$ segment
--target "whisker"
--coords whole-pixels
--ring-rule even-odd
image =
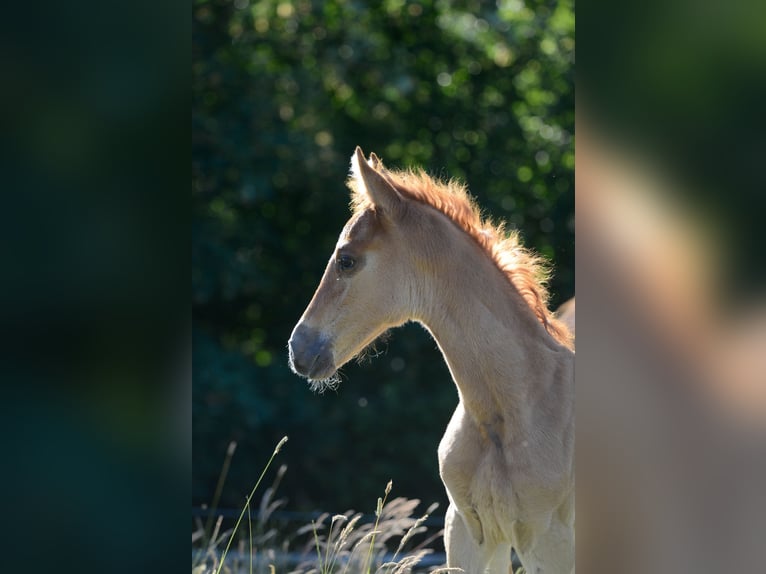
[[[356,357],[356,362],[361,365],[371,361],[376,358],[384,354],[388,351],[388,343],[393,332],[389,329],[383,333],[360,352]],[[378,349],[378,344],[382,344],[386,346],[382,349]]]
[[[322,395],[327,389],[336,391],[341,381],[339,374],[337,372],[327,378],[323,379],[309,379],[309,384],[311,391]]]

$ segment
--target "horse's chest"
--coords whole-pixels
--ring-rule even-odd
[[[483,522],[503,523],[508,517],[518,513],[513,493],[512,474],[502,446],[484,438],[480,432],[475,432],[470,428],[456,426],[451,423],[440,444],[439,451],[440,474],[451,500],[462,513],[474,512],[481,516]]]
[[[525,453],[510,452],[504,444],[486,436],[475,425],[461,424],[458,411],[439,445],[440,473],[451,501],[463,516],[475,518],[473,526],[469,525],[475,538],[499,541],[514,539],[519,536],[518,529],[524,524],[537,522],[551,511],[551,493],[538,487],[528,476]]]

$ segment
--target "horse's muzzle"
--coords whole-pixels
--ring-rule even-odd
[[[330,377],[336,370],[334,365],[331,342],[323,337],[317,330],[299,323],[295,328],[289,340],[289,363],[291,368],[296,374],[314,380],[320,380]]]

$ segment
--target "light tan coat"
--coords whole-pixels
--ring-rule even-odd
[[[472,573],[508,573],[512,546],[529,573],[566,574],[574,570],[574,358],[565,328],[552,317],[545,305],[545,291],[538,279],[541,263],[518,244],[517,238],[483,220],[463,188],[453,183],[441,184],[420,173],[387,171],[373,153],[368,163],[358,147],[352,163],[353,216],[344,229],[317,291],[289,340],[291,367],[318,388],[334,383],[334,373],[387,329],[413,319],[424,325],[437,341],[459,391],[459,403],[438,448],[440,472],[450,500],[444,536],[448,565]]]

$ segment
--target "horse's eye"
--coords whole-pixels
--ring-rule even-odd
[[[338,256],[337,262],[337,266],[338,270],[343,271],[347,271],[353,268],[356,262],[354,258],[348,255],[343,254]]]

